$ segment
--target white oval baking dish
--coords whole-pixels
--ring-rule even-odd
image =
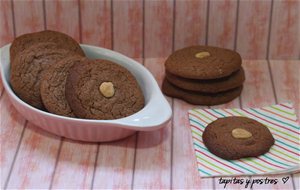
[[[11,102],[18,111],[29,121],[49,132],[53,133],[57,135],[77,140],[98,142],[111,141],[124,138],[138,131],[149,131],[156,130],[166,125],[166,123],[170,120],[172,113],[171,107],[161,92],[156,81],[152,75],[143,65],[117,52],[98,47],[86,45],[81,45],[82,48],[87,56],[92,59],[97,59],[97,58],[110,60],[128,69],[136,78],[143,92],[145,100],[145,107],[137,113],[127,117],[114,120],[96,120],[72,118],[61,116],[39,110],[29,105],[16,96],[11,88],[9,80],[10,70],[10,64],[9,53],[10,43],[0,49],[1,61],[1,75],[4,87],[8,95]]]

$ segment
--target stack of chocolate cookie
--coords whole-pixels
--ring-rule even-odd
[[[166,72],[166,76],[162,86],[162,90],[166,95],[184,100],[189,103],[201,105],[216,105],[226,103],[236,98],[241,94],[243,83],[245,79],[244,71],[241,65],[242,61],[240,56],[237,52],[230,50],[216,47],[204,46],[193,46],[178,50],[169,56],[165,63]]]
[[[141,90],[135,78],[128,70],[117,64],[110,61],[101,59],[93,60],[88,59],[79,45],[76,41],[67,35],[59,32],[51,31],[42,31],[23,35],[15,39],[12,44],[10,50],[11,65],[10,82],[14,91],[19,98],[30,105],[41,110],[45,110],[58,115],[88,119],[115,119],[125,117],[133,114],[143,108],[144,104],[144,98]]]

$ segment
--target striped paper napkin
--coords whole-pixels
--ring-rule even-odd
[[[282,173],[292,172],[300,169],[300,141],[299,137],[300,133],[300,128],[297,122],[297,118],[292,104],[288,103],[259,108],[233,109],[197,109],[189,110],[189,117],[197,163],[201,177],[224,176],[233,176]],[[237,160],[225,160],[210,153],[203,143],[202,138],[202,133],[207,125],[218,118],[226,117],[228,116],[242,116],[254,119],[262,123],[268,127],[272,134],[275,140],[275,144],[271,148],[269,152],[258,157],[249,158],[245,158]]]

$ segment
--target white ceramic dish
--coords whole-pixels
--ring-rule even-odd
[[[107,49],[86,45],[81,45],[82,48],[87,56],[92,59],[96,59],[97,58],[110,60],[128,69],[136,78],[143,92],[145,100],[145,107],[137,113],[127,117],[114,120],[93,120],[73,118],[66,117],[53,114],[39,110],[31,106],[24,102],[16,96],[11,88],[9,81],[10,69],[10,64],[9,53],[10,43],[0,49],[1,61],[1,73],[3,84],[11,102],[14,106],[26,119],[45,130],[58,135],[73,139],[85,141],[95,141],[100,142],[117,140],[128,136],[137,131],[151,131],[163,127],[171,119],[172,111],[169,104],[161,92],[154,78],[146,68],[137,62],[119,53]]]

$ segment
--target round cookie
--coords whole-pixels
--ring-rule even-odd
[[[73,55],[75,56],[70,56],[63,59],[54,64],[50,65],[48,69],[45,70],[41,79],[40,90],[42,101],[45,107],[49,112],[60,115],[64,116],[75,117],[75,116],[68,103],[65,96],[65,89],[66,79],[70,69],[74,64],[79,62],[83,62],[87,58],[77,55]]]
[[[231,89],[236,88],[242,85],[245,79],[245,76],[243,68],[240,68],[240,69],[229,76],[223,78],[207,80],[188,79],[186,78],[178,77],[168,72],[166,72],[166,78],[169,82],[178,87],[186,90],[199,91],[199,92],[214,93],[226,91]]]
[[[185,78],[196,79],[212,79],[221,78],[227,76],[240,69],[241,65],[241,56],[237,52],[227,49],[215,47],[207,46],[191,46],[176,51],[170,55],[167,59],[165,63],[166,70],[174,75]]]
[[[144,106],[144,98],[141,90],[135,78],[128,70],[117,64],[106,60],[90,60],[83,63],[75,63],[70,69],[66,84],[66,98],[71,108],[77,117],[89,119],[117,119],[131,115],[141,110]]]
[[[224,92],[216,93],[210,94],[212,93],[204,93],[186,90],[177,87],[173,85],[165,79],[163,82],[162,87],[162,92],[167,95],[171,97],[182,99],[187,102],[192,104],[201,105],[208,105],[206,106],[222,104],[229,102],[234,99],[240,95],[242,90],[242,86]]]
[[[23,53],[18,54],[12,62],[16,64],[11,64],[10,82],[14,91],[21,99],[34,107],[42,109],[43,106],[40,94],[40,79],[45,69],[49,68],[49,65],[55,63],[60,60],[67,56],[75,54],[74,53],[65,49],[59,49],[56,43],[39,43],[34,45],[33,45],[22,52]]]
[[[16,56],[19,53],[23,51],[32,45],[37,43],[41,43],[43,42],[47,43],[49,42],[56,43],[58,48],[62,49],[66,49],[82,56],[86,56],[85,55],[83,51],[79,45],[74,39],[67,35],[63,33],[55,31],[48,30],[44,30],[46,31],[42,31],[33,33],[24,34],[18,37],[13,41],[11,46],[10,49],[10,59],[13,60]]]
[[[209,151],[217,156],[227,160],[233,160],[248,157],[255,157],[264,154],[269,151],[270,147],[274,144],[274,139],[268,128],[262,124],[252,119],[244,117],[227,117],[223,118],[220,118],[214,121],[207,126],[204,131],[202,137],[205,145]]]

